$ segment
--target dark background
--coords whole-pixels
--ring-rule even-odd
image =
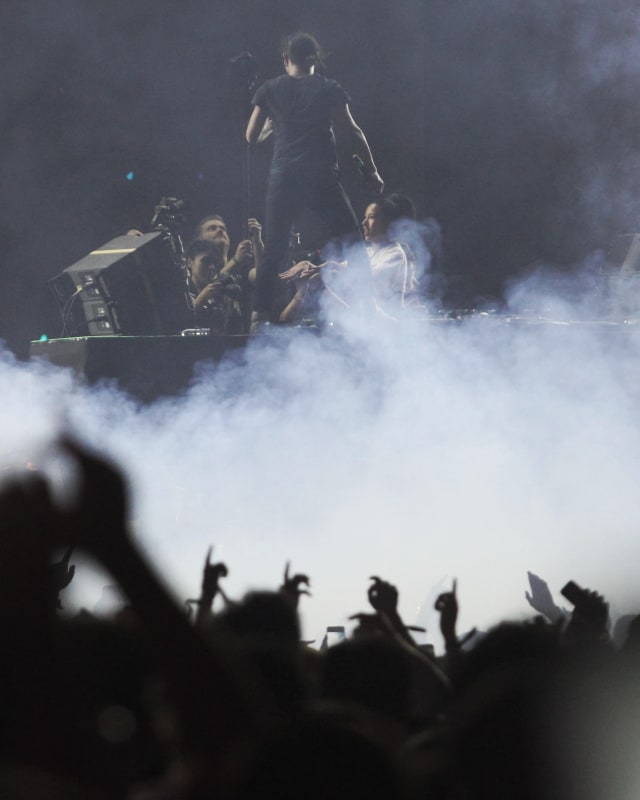
[[[327,74],[338,79],[351,95],[353,115],[365,131],[388,189],[412,195],[421,216],[435,218],[441,226],[451,303],[472,302],[479,296],[497,296],[506,280],[541,262],[565,270],[638,227],[640,133],[637,102],[640,74],[640,21],[633,3],[580,0],[421,0],[318,0],[312,4],[289,0],[175,1],[30,0],[3,4],[0,18],[2,78],[0,180],[2,196],[0,336],[19,357],[27,356],[29,339],[59,334],[60,320],[46,281],[96,247],[132,226],[148,230],[154,206],[164,194],[189,200],[192,222],[214,210],[226,216],[235,243],[241,234],[242,119],[228,80],[228,59],[249,49],[259,62],[259,82],[282,71],[278,46],[281,35],[298,29],[311,30],[330,53]],[[251,214],[261,217],[269,144],[257,151],[253,162]],[[367,198],[350,172],[344,178],[359,215]]]

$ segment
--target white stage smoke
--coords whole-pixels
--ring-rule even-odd
[[[36,442],[48,443],[64,421],[93,447],[114,457],[130,475],[137,538],[179,598],[196,597],[207,547],[231,570],[224,587],[236,598],[250,588],[278,587],[287,559],[295,570],[311,575],[313,597],[301,600],[306,638],[319,640],[326,625],[342,624],[353,612],[365,611],[368,577],[376,574],[398,585],[405,621],[427,623],[427,639],[438,643],[436,614],[422,605],[457,576],[461,613],[460,628],[486,627],[504,617],[532,613],[524,597],[529,569],[546,579],[555,593],[570,579],[604,593],[619,612],[640,611],[636,575],[639,554],[640,497],[636,485],[640,448],[639,393],[640,330],[632,324],[584,323],[584,303],[572,305],[530,281],[512,292],[512,317],[476,316],[460,321],[354,324],[322,337],[296,330],[253,339],[241,365],[233,359],[203,369],[188,395],[141,407],[113,389],[81,389],[64,372],[22,365],[5,355],[2,366],[4,464],[31,457]],[[76,577],[65,603],[97,604],[106,579]],[[539,305],[525,318],[514,315],[532,307],[534,297]],[[545,310],[553,310],[555,322],[542,322]]]

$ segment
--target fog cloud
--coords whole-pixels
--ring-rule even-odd
[[[640,343],[637,325],[574,320],[584,314],[557,296],[552,318],[531,314],[531,290],[521,286],[504,315],[481,315],[455,322],[443,318],[392,325],[360,321],[320,337],[298,330],[252,340],[243,355],[203,368],[188,394],[143,407],[113,390],[72,388],[68,375],[18,365],[6,356],[2,367],[3,394],[9,398],[3,418],[5,449],[12,458],[20,444],[50,441],[62,418],[94,447],[116,458],[132,479],[136,536],[181,598],[198,595],[201,566],[209,544],[231,570],[225,586],[233,597],[252,587],[277,587],[286,561],[312,577],[313,598],[302,601],[306,637],[320,638],[324,626],[343,623],[349,614],[365,609],[368,576],[378,574],[399,586],[405,621],[415,623],[426,595],[457,576],[464,627],[487,626],[504,616],[529,613],[524,597],[527,569],[542,575],[556,592],[569,579],[604,592],[619,610],[637,609],[636,572],[640,507],[636,485],[640,436],[636,369]],[[105,578],[84,584],[78,577],[75,600],[91,607],[99,598]],[[543,296],[539,279],[535,294],[544,308],[555,295],[551,283]],[[435,617],[427,613],[430,639],[437,639]]]

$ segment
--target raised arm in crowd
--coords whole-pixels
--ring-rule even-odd
[[[129,533],[127,481],[120,469],[68,437],[56,445],[75,465],[80,479],[74,500],[60,507],[45,475],[33,470],[8,482],[0,496],[0,616],[3,634],[0,721],[0,785],[6,798],[103,798],[166,799],[283,797],[404,799],[635,797],[640,706],[636,687],[640,656],[640,617],[631,615],[616,623],[616,640],[611,636],[608,603],[598,592],[569,583],[560,607],[542,579],[530,573],[527,600],[543,612],[526,620],[506,621],[485,632],[457,630],[461,588],[455,582],[434,601],[446,652],[438,656],[415,639],[425,633],[406,623],[400,612],[401,592],[388,579],[375,575],[361,590],[367,610],[344,610],[349,636],[331,647],[302,641],[299,606],[312,603],[312,575],[286,568],[274,587],[231,599],[224,588],[227,576],[244,565],[217,562],[211,549],[204,555],[200,596],[190,602],[192,615],[168,591]],[[84,552],[111,574],[128,600],[125,608],[106,619],[61,611]]]

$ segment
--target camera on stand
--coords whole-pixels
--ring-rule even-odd
[[[163,197],[160,202],[154,209],[154,214],[150,226],[152,230],[172,232],[183,227],[186,221],[187,216],[186,211],[186,201],[172,197]]]

